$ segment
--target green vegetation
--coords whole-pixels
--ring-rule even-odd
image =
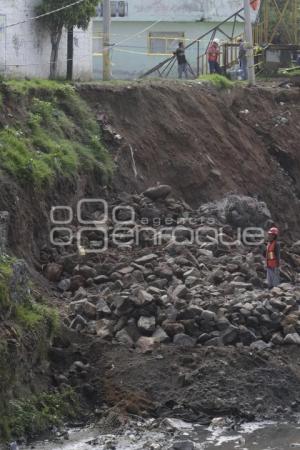
[[[9,401],[7,405],[7,410],[4,418],[0,418],[0,430],[2,427],[2,434],[9,438],[17,438],[23,436],[36,436],[50,430],[52,426],[61,426],[66,419],[72,420],[76,418],[80,413],[79,401],[76,394],[71,387],[62,392],[44,393],[32,396],[24,400],[19,400]]]
[[[279,71],[279,75],[282,76],[293,78],[294,77],[299,77],[300,75],[300,68],[299,66],[297,67],[286,69],[280,69]]]
[[[112,172],[112,162],[101,141],[100,128],[91,111],[72,86],[61,83],[33,80],[35,81],[8,81],[1,84],[0,100],[3,99],[1,128],[0,133],[0,170],[13,178],[22,186],[32,189],[47,189],[57,178],[74,180],[78,175],[86,173],[96,177],[101,183],[108,178]],[[59,331],[60,323],[58,311],[47,306],[41,298],[34,298],[27,285],[19,284],[14,269],[15,259],[3,254],[0,257],[0,320],[4,324],[0,330],[0,440],[38,434],[48,430],[53,425],[60,425],[64,419],[72,419],[78,412],[77,397],[71,389],[63,392],[48,392],[32,396],[33,384],[24,385],[24,373],[30,369],[31,359],[36,364],[44,364],[52,337]]]
[[[216,74],[212,74],[210,75],[204,75],[199,77],[198,80],[211,83],[214,86],[219,89],[230,89],[236,84],[224,76]]]
[[[267,24],[266,30],[269,36],[265,36],[265,42],[271,42],[272,37],[272,43],[283,44],[298,44],[299,33],[298,14],[299,1],[295,11],[292,1],[288,5],[286,0],[278,0],[274,1],[263,0],[260,10],[260,22],[266,26]]]
[[[8,91],[16,93],[22,95],[30,93],[31,91],[35,91],[39,90],[44,91],[45,95],[47,92],[51,94],[51,92],[55,93],[59,93],[67,95],[75,91],[71,84],[50,80],[43,79],[19,80],[12,79],[5,81],[5,85],[8,89]]]
[[[113,165],[110,156],[101,141],[101,134],[99,126],[92,112],[88,106],[71,85],[50,81],[33,80],[31,81],[9,81],[4,84],[4,94],[12,97],[21,109],[21,122],[16,120],[11,124],[0,131],[0,168],[11,175],[21,184],[29,184],[34,188],[42,189],[50,186],[57,177],[73,178],[79,173],[90,171],[101,182],[106,183],[112,175]]]
[[[0,255],[0,315],[8,310],[11,304],[10,302],[9,283],[10,278],[12,273],[12,270],[11,265],[12,261],[8,256],[4,255]]]
[[[28,286],[13,286],[14,291],[20,289],[20,294],[23,294],[21,303],[14,303],[11,298],[11,278],[13,274],[13,265],[16,260],[6,255],[0,255],[0,317],[9,309],[9,319],[14,321],[16,328],[20,335],[28,331],[38,331],[42,330],[45,335],[46,339],[48,339],[59,330],[59,316],[57,310],[49,307],[43,303],[43,297],[39,298],[38,301],[33,300],[28,290]]]
[[[59,316],[57,311],[44,305],[32,302],[28,302],[24,305],[17,305],[15,312],[15,318],[17,323],[27,330],[33,330],[39,328],[41,325],[47,329],[49,337],[56,333],[59,328]]]
[[[28,370],[27,366],[26,355],[41,363],[45,361],[51,339],[59,331],[60,325],[58,311],[45,305],[42,298],[33,299],[29,289],[30,283],[22,282],[19,286],[14,278],[14,264],[16,260],[5,255],[0,255],[0,318],[5,318],[9,330],[13,330],[13,334],[9,335],[12,339],[8,340],[4,329],[0,330],[5,333],[0,335],[0,440],[27,435],[33,435],[46,431],[53,425],[61,425],[63,418],[72,418],[78,411],[75,393],[70,389],[61,393],[45,393],[29,397],[25,395],[23,400],[15,399],[20,388],[23,396],[24,387],[20,385],[24,370]],[[21,300],[16,301],[12,295],[12,288],[14,295],[17,291]],[[30,342],[32,347],[28,346]]]

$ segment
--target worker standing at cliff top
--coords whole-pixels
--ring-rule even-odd
[[[185,50],[183,42],[179,42],[179,45],[173,55],[177,57],[178,67],[178,72],[179,80],[180,78],[181,80],[184,73],[186,80],[188,77],[188,65],[185,54]]]
[[[266,256],[267,273],[267,277],[268,287],[270,289],[279,285],[280,283],[280,245],[278,241],[279,231],[277,227],[272,227],[268,232],[268,240]]]
[[[246,45],[242,37],[238,37],[237,41],[239,45],[239,59],[240,67],[242,71],[243,75],[243,80],[247,80],[248,78],[248,69],[247,52]]]
[[[208,59],[210,74],[221,74],[221,69],[219,63],[220,56],[220,52],[219,39],[215,38],[209,46],[207,51]]]

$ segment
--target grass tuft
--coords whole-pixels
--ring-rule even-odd
[[[45,91],[50,94],[59,93],[68,95],[69,93],[74,92],[74,88],[70,84],[57,81],[41,79],[23,80],[16,80],[8,80],[3,83],[11,92],[16,93],[21,95],[25,95],[34,90],[38,90]]]
[[[282,76],[291,78],[295,77],[299,77],[300,75],[300,66],[288,69],[280,69],[279,71],[279,75]]]
[[[18,81],[12,80],[3,83],[5,95],[21,95],[22,98],[19,103],[22,113],[21,126],[18,120],[11,121],[9,125],[0,131],[0,168],[18,181],[22,185],[30,184],[34,189],[45,189],[53,183],[57,177],[73,178],[82,173],[93,172],[97,178],[105,183],[109,180],[113,172],[113,163],[111,157],[101,141],[101,130],[92,112],[86,103],[76,92],[73,86],[68,84],[45,80]]]
[[[80,407],[77,395],[72,388],[66,388],[63,392],[43,393],[38,395],[34,395],[24,400],[13,400],[8,402],[7,411],[5,419],[5,424],[6,434],[13,438],[19,438],[25,436],[29,436],[34,437],[51,430],[53,426],[62,426],[65,419],[73,420],[80,412]],[[1,418],[0,423],[1,426]]]
[[[210,75],[204,75],[199,77],[198,80],[201,81],[208,82],[214,86],[219,89],[231,89],[236,84],[230,80],[226,77],[218,74],[212,74]]]
[[[28,330],[34,330],[40,328],[41,325],[47,330],[47,334],[49,338],[58,332],[60,324],[59,316],[57,310],[56,310],[45,305],[40,304],[29,301],[21,305],[16,306],[14,317],[16,321],[23,329]]]

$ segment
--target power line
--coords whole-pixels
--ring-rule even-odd
[[[37,16],[26,19],[25,19],[22,21],[21,21],[1,27],[1,29],[5,29],[9,28],[26,23],[30,21],[32,21],[37,20],[42,18],[56,13],[61,11],[79,4],[87,0],[77,0],[77,1],[70,4],[62,7]]]
[[[149,26],[142,30],[114,44],[111,45],[114,47],[116,47],[139,35],[144,33],[155,26],[156,25],[162,21],[161,19],[153,23]]]

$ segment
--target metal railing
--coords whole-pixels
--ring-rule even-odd
[[[196,70],[196,77],[207,72],[207,62],[203,62],[206,57],[206,52],[211,41],[215,38],[217,34],[225,36],[229,43],[234,43],[238,36],[236,33],[237,23],[239,19],[244,21],[243,12],[244,8],[242,8],[223,21],[206,32],[190,43],[185,48],[186,50],[191,49],[196,49],[196,61],[191,63]],[[176,56],[171,56],[160,63],[142,75],[141,78],[156,74],[160,77],[168,77],[176,63]],[[230,31],[224,29],[224,26],[229,24],[232,26]],[[201,53],[203,47],[205,47],[205,52]]]

